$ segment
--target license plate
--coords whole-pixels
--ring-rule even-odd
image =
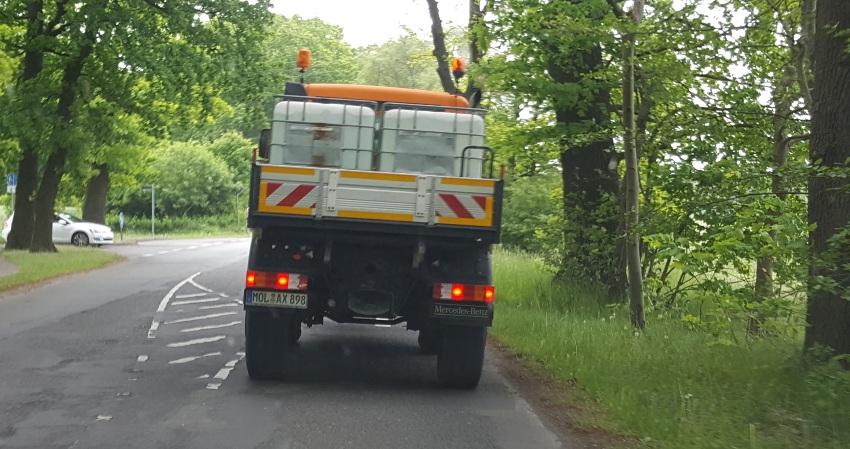
[[[301,309],[306,309],[308,302],[308,295],[304,293],[265,291],[252,291],[248,298],[246,305],[251,305],[275,307]]]

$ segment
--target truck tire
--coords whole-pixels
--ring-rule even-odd
[[[269,311],[261,310],[247,310],[245,324],[246,351],[246,362],[249,378],[256,380],[266,380],[278,377],[285,373],[286,361],[290,356],[292,317],[284,313],[275,318]]]
[[[468,389],[475,388],[479,382],[482,371],[487,329],[479,326],[445,326],[442,331],[443,336],[442,345],[438,353],[437,369],[439,382],[446,387]]]
[[[433,324],[427,324],[420,329],[418,335],[418,343],[421,351],[426,354],[436,354],[439,352],[442,341],[442,336],[438,328]]]

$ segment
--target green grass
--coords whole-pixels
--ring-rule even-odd
[[[710,334],[688,328],[680,319],[650,314],[646,331],[635,334],[624,308],[600,306],[600,293],[556,282],[543,263],[527,255],[500,251],[495,254],[495,282],[497,286],[497,310],[492,335],[515,350],[538,362],[558,379],[577,381],[576,401],[599,413],[586,413],[579,425],[600,427],[637,438],[649,447],[676,449],[717,448],[769,449],[774,448],[850,448],[850,374],[830,365],[807,370],[801,366],[801,343],[798,339],[771,337],[740,345],[721,344]]]
[[[120,259],[121,257],[113,253],[99,249],[60,246],[58,253],[31,253],[24,251],[6,251],[0,252],[0,256],[17,267],[19,271],[8,276],[0,277],[0,291],[6,290],[35,283],[56,277],[69,274],[98,268]]]

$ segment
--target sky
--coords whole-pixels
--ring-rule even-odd
[[[355,47],[383,43],[404,33],[404,26],[411,29],[424,37],[430,35],[430,18],[426,0],[272,0],[272,11],[286,16],[297,15],[306,18],[318,18],[326,22],[342,27],[345,41]],[[452,24],[465,25],[468,19],[468,0],[439,0],[439,6],[444,28]]]

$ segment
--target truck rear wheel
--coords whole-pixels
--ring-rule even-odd
[[[246,363],[249,377],[256,380],[264,380],[276,377],[285,373],[287,359],[290,355],[292,341],[293,317],[287,314],[282,314],[276,317],[269,311],[261,310],[247,310],[246,315],[245,326],[246,348]]]
[[[486,327],[470,326],[445,326],[442,333],[443,339],[441,347],[438,353],[437,369],[439,382],[447,387],[469,389],[475,388],[479,382],[482,371],[487,329]]]
[[[438,326],[436,323],[430,323],[423,325],[418,334],[418,343],[421,351],[426,354],[436,354],[439,352],[442,341],[442,335]]]

